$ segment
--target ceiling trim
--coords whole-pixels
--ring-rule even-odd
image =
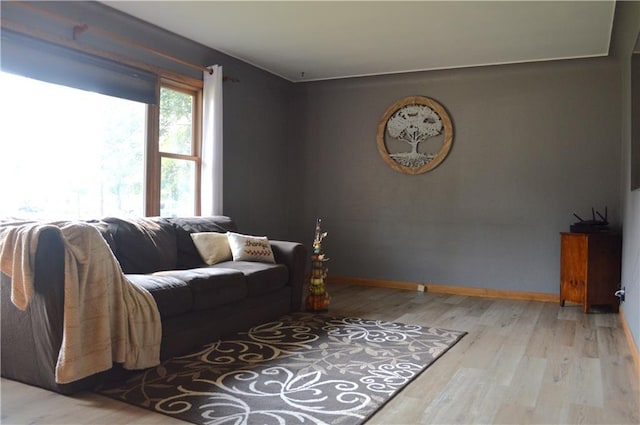
[[[455,70],[485,67],[525,64],[550,62],[554,61],[588,59],[602,57],[608,57],[608,54],[599,54],[579,56],[564,57],[529,60],[505,62],[488,63],[469,65],[451,66],[436,68],[432,68],[409,70],[384,72],[376,73],[341,76],[310,79],[305,79],[293,80],[283,76],[278,76],[287,80],[293,83],[313,82],[333,80],[355,78],[360,78],[390,75],[437,71]],[[272,71],[260,68],[275,75]]]

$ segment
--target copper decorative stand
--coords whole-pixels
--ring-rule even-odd
[[[324,282],[328,271],[324,263],[329,260],[324,254],[322,250],[322,241],[328,232],[321,232],[321,219],[318,218],[316,223],[315,236],[313,244],[313,253],[311,257],[311,275],[309,285],[309,293],[306,299],[306,310],[318,312],[328,310],[330,298],[326,290]]]

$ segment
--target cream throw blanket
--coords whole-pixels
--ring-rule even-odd
[[[54,229],[60,232],[65,248],[65,293],[63,339],[56,367],[56,383],[68,383],[111,368],[113,362],[122,363],[125,369],[140,369],[158,365],[161,337],[161,322],[156,303],[148,291],[131,283],[124,275],[110,248],[97,229],[89,224],[77,222],[65,222],[46,224],[32,222],[0,223],[0,270],[12,279],[11,300],[20,310],[26,310],[34,291],[33,287],[35,258],[39,234],[46,229]]]

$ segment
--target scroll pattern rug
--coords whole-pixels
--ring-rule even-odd
[[[364,319],[331,317],[309,313],[297,313],[251,329],[234,337],[207,345],[199,352],[167,361],[118,385],[100,389],[104,395],[198,424],[360,424],[459,340],[466,333],[441,329]]]

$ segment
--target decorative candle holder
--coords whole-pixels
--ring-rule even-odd
[[[319,217],[316,224],[315,235],[313,243],[313,252],[311,258],[311,275],[309,283],[309,293],[306,299],[306,309],[309,311],[327,311],[328,309],[330,298],[325,286],[324,279],[326,278],[328,270],[325,265],[328,260],[322,250],[322,240],[327,236],[327,232],[321,232],[321,220]]]

